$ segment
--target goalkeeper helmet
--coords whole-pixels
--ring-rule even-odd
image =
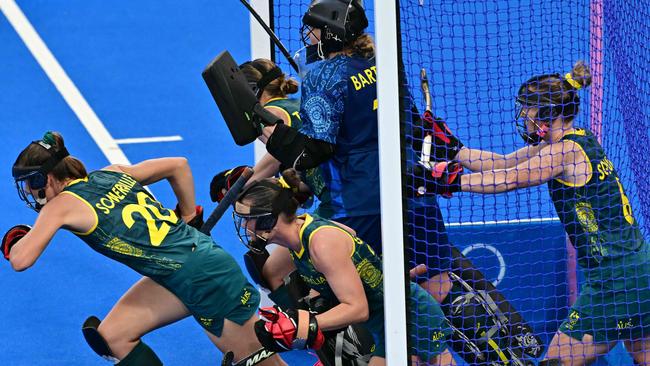
[[[579,107],[580,99],[575,88],[570,85],[560,74],[546,74],[533,77],[528,80],[521,85],[518,91],[516,99],[515,123],[520,134],[526,143],[534,145],[540,143],[547,133],[553,121],[561,117],[564,120],[571,120],[577,115]],[[525,121],[526,119],[531,121],[535,127],[534,132],[529,132],[526,127]],[[531,108],[538,109],[536,114],[533,118],[527,114],[525,110]]]
[[[261,253],[266,248],[269,232],[276,226],[279,215],[283,213],[290,215],[294,214],[297,208],[297,202],[293,197],[293,191],[289,188],[285,188],[278,184],[270,180],[254,181],[243,191],[239,195],[235,203],[233,213],[233,219],[238,236],[241,242],[251,250],[257,253]]]
[[[30,143],[19,155],[12,168],[12,173],[19,196],[28,206],[38,212],[44,205],[47,202],[45,192],[48,181],[48,175],[69,153],[65,147],[58,149],[53,145],[42,140],[38,140]]]
[[[321,52],[317,52],[321,58],[325,59],[330,53],[340,51],[347,45],[358,38],[369,24],[363,8],[358,0],[313,0],[302,18],[303,25],[301,31],[305,45],[309,47],[315,46]],[[317,28],[321,30],[320,38],[317,45],[311,45],[308,39],[308,35],[312,28]]]

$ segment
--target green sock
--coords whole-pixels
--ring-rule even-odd
[[[163,365],[161,361],[150,347],[145,344],[144,342],[140,341],[131,352],[118,363],[115,365],[120,366],[161,366]]]

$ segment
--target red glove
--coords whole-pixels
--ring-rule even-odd
[[[319,328],[314,314],[304,310],[297,310],[291,309],[284,311],[276,305],[272,307],[261,308],[259,312],[262,319],[257,321],[255,325],[255,332],[260,343],[268,350],[279,352],[300,349],[312,349],[317,350],[321,348],[325,340],[322,332]]]
[[[463,171],[462,167],[458,162],[451,161],[435,163],[430,171],[425,169],[419,165],[415,167],[413,173],[408,177],[412,180],[408,183],[416,190],[417,195],[434,194],[439,194],[446,198],[451,198],[453,193],[461,190],[460,181]]]
[[[422,118],[425,126],[428,131],[427,134],[433,136],[432,147],[433,152],[432,154],[434,161],[448,161],[453,160],[464,145],[462,143],[451,131],[443,119],[439,117],[434,117],[430,111],[424,111]]]
[[[248,166],[239,166],[234,168],[222,171],[214,176],[210,184],[210,195],[212,202],[220,202],[230,188],[236,181],[242,173]]]
[[[192,219],[185,223],[188,225],[197,229],[198,230],[200,230],[204,223],[203,216],[203,207],[199,205],[196,205],[195,210],[195,215]],[[180,208],[179,207],[177,203],[175,210],[174,211],[179,218],[181,218]]]
[[[16,243],[23,237],[31,230],[31,226],[22,224],[14,226],[7,231],[2,239],[1,248],[3,254],[5,259],[10,260],[10,255],[11,247]]]

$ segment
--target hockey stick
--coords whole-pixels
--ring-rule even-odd
[[[289,52],[273,31],[264,21],[248,2],[247,0],[239,0],[247,9],[253,16],[266,32],[269,36],[274,44],[278,47],[296,73],[300,71],[295,61],[291,56]]]
[[[223,215],[230,205],[231,206],[246,183],[254,173],[253,168],[245,168],[245,169],[240,176],[231,187],[205,222],[200,231],[206,235],[210,235],[210,232],[214,226]]]
[[[433,117],[431,110],[431,98],[427,75],[426,70],[422,67],[420,75],[420,80],[421,88],[425,101],[425,111],[422,117],[423,121],[428,116]],[[428,170],[432,170],[432,166],[430,160],[431,156],[432,138],[431,133],[427,133],[423,138],[420,160],[419,163],[423,166]]]
[[[250,366],[258,364],[272,356],[276,353],[268,350],[264,348],[260,348],[260,349],[254,352],[242,359],[237,362],[238,363],[233,363],[234,358],[234,354],[230,351],[226,352],[222,361],[221,366]]]

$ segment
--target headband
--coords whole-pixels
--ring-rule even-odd
[[[566,74],[565,75],[565,79],[571,86],[577,90],[580,90],[582,87],[582,85],[578,82],[572,78],[572,74],[570,72]]]
[[[262,77],[258,80],[257,85],[259,90],[264,90],[268,84],[283,75],[283,74],[282,70],[278,67],[276,66],[273,68],[266,73],[262,73]]]

